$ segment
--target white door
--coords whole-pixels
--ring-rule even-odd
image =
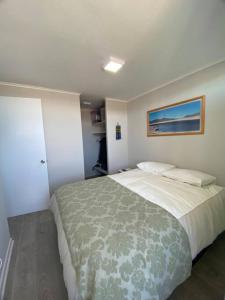
[[[45,145],[41,104],[41,99],[9,97],[0,96],[0,174],[6,201],[6,207],[8,211],[8,216],[13,216],[32,212],[42,210],[48,207],[49,195],[48,175],[47,168]]]

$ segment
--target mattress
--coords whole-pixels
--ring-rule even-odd
[[[182,225],[187,233],[190,242],[192,257],[193,258],[204,248],[213,242],[213,241],[225,228],[225,196],[224,189],[216,185],[212,185],[203,189],[180,183],[174,181],[160,176],[155,176],[137,169],[122,173],[109,176],[112,179],[146,199],[162,207],[170,212]],[[60,258],[63,265],[63,273],[64,279],[68,292],[68,296],[70,300],[82,300],[78,293],[76,273],[72,264],[71,257],[64,230],[62,224],[55,195],[52,196],[51,206],[57,227]]]
[[[192,260],[196,257],[199,252],[212,243],[221,232],[225,230],[225,189],[214,184],[203,187],[199,187],[173,180],[166,177],[153,175],[139,169],[135,169],[121,174],[110,175],[111,178],[146,199],[164,208],[177,218],[187,232],[191,246]]]

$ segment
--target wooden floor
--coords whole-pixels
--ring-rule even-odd
[[[15,242],[9,271],[4,300],[68,300],[67,294],[64,283],[57,245],[57,233],[52,214],[48,210],[43,212],[30,214],[9,219],[10,231]],[[202,257],[196,262],[193,268],[191,277],[174,291],[169,300],[224,300],[225,288],[225,234],[222,234],[213,245],[209,247]]]

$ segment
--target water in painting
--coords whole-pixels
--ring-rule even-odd
[[[174,133],[199,132],[201,129],[201,99],[192,101],[180,104],[159,110],[151,112],[149,112],[149,124],[150,134],[155,135],[162,133]]]

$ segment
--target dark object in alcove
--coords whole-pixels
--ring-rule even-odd
[[[103,137],[99,142],[100,145],[99,150],[99,154],[98,158],[97,163],[93,168],[93,170],[95,169],[99,171],[99,168],[105,170],[107,173],[107,154],[106,137]],[[104,172],[104,174],[108,174],[106,173]]]
[[[103,137],[100,141],[99,155],[97,163],[105,170],[107,170],[107,156],[106,141],[106,137]]]

